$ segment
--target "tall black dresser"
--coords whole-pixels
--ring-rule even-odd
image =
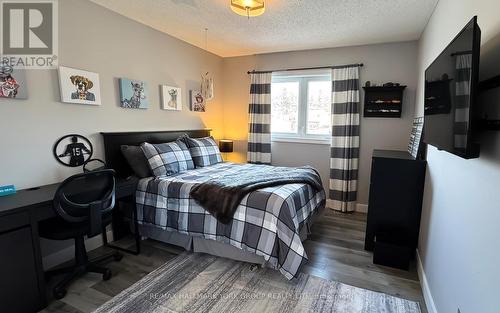
[[[379,150],[374,150],[372,157],[371,179],[367,221],[365,243],[365,249],[372,251],[375,246],[376,237],[394,239],[408,251],[414,251],[417,246],[426,167],[426,160],[415,160],[407,151]]]

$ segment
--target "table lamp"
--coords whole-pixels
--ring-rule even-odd
[[[224,153],[224,159],[226,159],[226,154],[229,153],[233,152],[233,140],[227,139],[223,139],[219,140],[219,148],[221,153]]]

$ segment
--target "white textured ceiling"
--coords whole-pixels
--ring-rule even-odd
[[[392,42],[418,39],[438,0],[266,0],[266,13],[261,16],[248,19],[231,12],[229,5],[231,0],[90,0],[96,3],[139,22],[199,47],[205,49],[204,29],[208,27],[208,51],[224,57],[274,52]]]

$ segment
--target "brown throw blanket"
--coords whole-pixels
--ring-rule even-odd
[[[190,194],[198,203],[220,221],[225,224],[230,222],[236,210],[244,197],[248,194],[259,189],[286,184],[299,183],[308,184],[317,191],[323,190],[320,175],[313,167],[299,167],[295,168],[287,167],[278,167],[266,165],[252,165],[250,166],[242,166],[242,170],[238,173],[224,176],[197,185],[192,188]]]

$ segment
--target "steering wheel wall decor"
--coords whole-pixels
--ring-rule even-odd
[[[69,134],[57,140],[53,147],[53,154],[57,161],[63,165],[70,167],[76,167],[84,165],[92,157],[93,151],[93,147],[89,139],[81,135],[75,134]]]

